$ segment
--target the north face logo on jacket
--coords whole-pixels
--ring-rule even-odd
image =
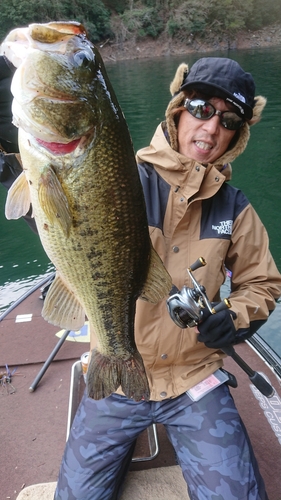
[[[231,235],[232,233],[232,229],[233,221],[231,220],[227,220],[223,221],[220,221],[219,225],[212,225],[212,230],[218,231],[217,232],[217,234],[226,234]]]

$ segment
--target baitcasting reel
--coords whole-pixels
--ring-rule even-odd
[[[209,311],[212,314],[231,307],[229,300],[225,299],[220,303],[214,306],[210,302],[206,294],[205,287],[198,283],[192,274],[195,270],[206,265],[206,262],[202,256],[197,261],[188,268],[187,271],[195,288],[189,288],[184,286],[180,292],[174,285],[173,291],[177,291],[167,299],[167,305],[169,313],[172,319],[180,328],[193,327],[199,323],[203,315],[203,309],[206,307]]]

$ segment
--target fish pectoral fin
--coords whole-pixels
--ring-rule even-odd
[[[51,224],[59,223],[65,235],[68,236],[72,222],[72,217],[68,201],[57,175],[51,167],[46,167],[42,173],[39,182],[38,196],[40,205]]]
[[[172,287],[172,279],[165,267],[161,259],[155,250],[151,245],[151,251],[150,266],[148,272],[147,278],[140,296],[141,299],[148,301],[152,303],[156,303],[168,296],[170,291]]]
[[[7,219],[17,219],[27,214],[30,208],[31,201],[30,196],[30,192],[28,182],[26,178],[25,172],[22,172],[17,178],[12,185],[8,191],[5,208],[5,215]]]
[[[67,287],[57,273],[54,281],[51,285],[44,301],[44,306],[42,311],[42,315],[45,320],[52,324],[68,330],[78,330],[85,324],[85,314],[83,308],[74,295]]]

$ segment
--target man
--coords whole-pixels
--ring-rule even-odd
[[[206,310],[198,327],[186,329],[176,325],[169,316],[165,300],[155,305],[138,300],[136,319],[136,343],[144,361],[151,392],[151,400],[138,402],[126,399],[121,390],[104,400],[95,401],[84,396],[74,420],[61,465],[55,500],[111,500],[119,498],[124,474],[129,465],[135,438],[153,422],[164,424],[175,451],[192,500],[264,500],[268,498],[247,433],[225,383],[194,399],[192,388],[217,372],[223,364],[223,348],[247,339],[263,324],[274,309],[281,290],[281,279],[268,248],[267,232],[244,194],[227,183],[231,176],[230,162],[243,152],[249,139],[249,127],[259,120],[265,101],[263,97],[255,97],[255,86],[252,76],[244,71],[235,61],[224,58],[202,58],[189,69],[185,64],[180,65],[171,86],[172,99],[166,111],[166,121],[159,125],[149,146],[139,151],[137,158],[146,201],[148,220],[152,242],[172,277],[174,285],[180,290],[185,286],[192,287],[186,269],[202,255],[209,265],[196,270],[196,279],[205,286],[208,299],[213,302],[220,302],[220,288],[225,279],[227,269],[232,272],[230,297],[231,308],[212,315]]]

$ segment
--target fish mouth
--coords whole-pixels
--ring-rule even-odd
[[[38,138],[36,138],[36,142],[41,146],[50,151],[52,154],[59,155],[72,153],[77,147],[79,144],[81,140],[81,138],[75,139],[72,141],[68,143],[48,142]]]

